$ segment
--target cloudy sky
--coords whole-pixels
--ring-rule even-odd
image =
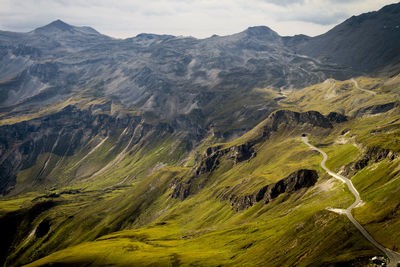
[[[202,38],[207,37],[213,34],[224,35],[240,32],[250,26],[265,25],[270,27],[282,35],[292,35],[301,33],[313,36],[324,32],[351,16],[379,9],[385,5],[398,2],[389,0],[114,0],[0,0],[0,29],[5,30],[26,32],[55,20],[60,19],[70,24],[80,26],[90,26],[107,35],[121,38],[130,37],[142,32],[191,36]]]

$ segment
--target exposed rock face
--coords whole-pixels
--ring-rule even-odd
[[[400,102],[389,102],[391,103],[387,103],[378,105],[374,105],[361,108],[356,111],[354,115],[355,116],[373,115],[383,113],[393,109],[393,108],[398,107],[400,106]]]
[[[317,111],[309,111],[302,113],[286,110],[279,110],[274,112],[269,116],[267,120],[266,125],[268,127],[273,131],[277,131],[280,125],[306,124],[310,124],[312,126],[326,128],[331,128],[333,127],[329,120]]]
[[[145,135],[151,131],[158,131],[159,134],[167,132],[172,133],[172,128],[164,124],[152,125],[144,123],[141,117],[133,117],[117,118],[103,114],[93,114],[88,110],[80,110],[72,106],[68,106],[60,112],[40,118],[11,125],[0,126],[0,194],[5,194],[14,186],[17,173],[34,165],[38,159],[39,155],[46,153],[54,154],[61,157],[70,156],[79,150],[96,137],[104,139],[109,136],[115,135],[117,130],[126,129],[126,134],[122,136],[117,145],[126,144],[131,140],[130,145],[132,146],[140,141]],[[37,177],[32,177],[32,184],[41,183],[50,169],[45,168],[51,156],[49,156],[42,166],[42,170],[38,173]]]
[[[331,122],[335,123],[339,123],[346,122],[347,121],[347,117],[345,115],[335,112],[330,112],[327,116],[328,120]]]
[[[318,175],[316,171],[312,170],[303,169],[292,173],[287,177],[281,180],[276,183],[267,185],[261,188],[252,194],[245,196],[237,196],[233,195],[222,197],[228,200],[236,211],[240,211],[248,208],[260,201],[262,201],[266,204],[270,202],[276,198],[280,195],[284,193],[291,193],[296,191],[302,188],[307,188],[312,186],[316,183],[318,179]]]
[[[279,110],[274,112],[257,127],[261,128],[257,136],[243,144],[225,148],[222,146],[214,146],[207,149],[201,161],[195,169],[192,177],[186,181],[177,181],[173,186],[174,188],[171,196],[183,200],[191,194],[195,193],[202,188],[207,181],[206,175],[210,173],[216,169],[222,160],[232,160],[234,164],[249,160],[257,155],[255,148],[256,145],[266,140],[275,132],[279,132],[287,130],[292,133],[294,129],[300,128],[304,131],[304,128],[312,130],[315,126],[321,129],[329,129],[333,128],[331,122],[325,117],[317,111],[310,111],[302,113],[286,110]],[[248,202],[251,200],[243,200]]]
[[[44,236],[49,232],[51,225],[51,224],[50,220],[46,219],[39,224],[35,232],[36,237],[39,238],[43,237]]]
[[[99,96],[114,100],[126,108],[152,113],[157,117],[171,121],[182,115],[186,116],[194,110],[200,111],[203,115],[197,124],[205,123],[221,114],[228,104],[238,103],[241,111],[230,114],[233,123],[241,119],[237,127],[249,130],[278,104],[273,100],[265,102],[265,98],[253,97],[251,101],[240,102],[253,93],[251,89],[269,86],[276,88],[300,88],[323,81],[330,77],[341,78],[345,76],[351,77],[353,73],[347,69],[333,64],[323,64],[311,58],[298,55],[283,43],[283,38],[268,27],[252,27],[242,32],[228,36],[215,36],[211,38],[201,39],[177,37],[169,35],[141,34],[124,40],[107,37],[88,27],[76,27],[60,21],[56,21],[29,33],[0,32],[0,95],[0,108],[10,108],[16,105],[20,107],[38,107],[44,103],[55,104],[88,89],[95,98]]]
[[[172,184],[173,190],[172,194],[171,192],[171,197],[175,198],[179,198],[182,201],[188,197],[190,195],[192,186],[191,181],[194,178],[190,178],[188,182],[176,181]]]
[[[194,170],[195,174],[187,181],[177,181],[173,185],[173,191],[171,196],[183,200],[203,187],[205,181],[201,181],[200,175],[209,173],[216,169],[219,164],[222,157],[226,157],[226,158],[234,161],[234,163],[238,163],[243,161],[248,160],[256,155],[256,153],[253,148],[253,145],[249,144],[242,144],[244,145],[235,146],[222,150],[220,146],[210,147],[206,150],[205,156],[195,171]]]
[[[393,160],[399,157],[400,157],[400,155],[388,149],[385,149],[377,147],[367,147],[366,151],[361,158],[355,161],[350,163],[343,167],[343,174],[346,176],[350,177],[354,176],[357,172],[365,168],[370,163],[377,163],[381,161],[386,159],[391,160]]]
[[[397,27],[400,25],[400,3],[384,6],[380,11],[366,13],[358,16],[353,16],[324,34],[311,38],[302,38],[298,36],[288,38],[285,40],[287,45],[298,52],[321,60],[324,62],[334,62],[338,64],[351,67],[353,70],[366,72],[378,69],[389,64],[396,64],[399,62],[400,32]]]
[[[213,171],[217,167],[219,163],[219,159],[223,156],[227,156],[228,159],[232,159],[236,163],[238,163],[247,160],[256,155],[256,154],[253,148],[254,144],[248,143],[242,145],[234,146],[225,149],[221,149],[221,146],[209,147],[206,151],[205,158],[200,164],[196,171],[196,175],[207,173]]]

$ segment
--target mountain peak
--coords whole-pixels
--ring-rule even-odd
[[[40,27],[34,30],[35,33],[41,33],[57,31],[66,32],[72,32],[74,29],[74,27],[66,23],[59,19],[57,20],[56,20],[47,25]]]
[[[251,26],[246,29],[246,32],[254,34],[259,34],[271,32],[275,32],[272,29],[266,26]]]
[[[46,35],[47,34],[51,34],[57,33],[62,35],[67,34],[67,35],[71,34],[86,35],[96,36],[101,34],[94,29],[90,27],[84,26],[79,27],[70,25],[59,19],[56,20],[44,26],[38,28],[33,31],[33,33],[42,34]]]
[[[146,40],[155,39],[162,39],[174,37],[175,36],[163,34],[159,35],[161,34],[144,33],[137,34],[135,38],[142,39],[148,39]]]
[[[59,19],[56,20],[47,25],[47,27],[52,27],[57,28],[62,30],[66,30],[74,28],[72,26]]]
[[[41,27],[41,29],[46,29],[44,28],[51,29],[57,29],[63,31],[71,31],[73,28],[74,27],[66,23],[59,19],[56,20],[45,26]]]
[[[274,31],[270,28],[266,26],[254,26],[246,29],[244,32],[245,33],[249,36],[254,37],[261,38],[265,39],[265,38],[269,39],[272,38],[276,38],[280,36]]]

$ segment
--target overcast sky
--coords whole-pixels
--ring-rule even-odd
[[[114,0],[0,0],[0,29],[5,30],[26,32],[55,20],[60,19],[70,24],[78,26],[90,26],[104,34],[122,38],[131,37],[143,32],[150,33],[182,35],[203,38],[213,34],[224,35],[240,32],[250,26],[267,25],[281,35],[305,34],[313,36],[323,33],[350,16],[380,9],[385,5],[398,2],[389,0]]]

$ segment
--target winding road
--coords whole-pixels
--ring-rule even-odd
[[[371,94],[376,95],[376,92],[369,90],[360,88],[357,82],[353,77],[351,80],[354,84],[356,88],[360,90]]]
[[[326,167],[325,163],[328,158],[327,154],[323,151],[310,144],[306,136],[302,136],[302,141],[312,149],[317,151],[323,155],[323,159],[320,164],[323,169],[330,175],[339,180],[345,183],[349,189],[356,199],[353,204],[346,209],[335,209],[329,208],[327,209],[340,214],[345,214],[357,229],[361,232],[364,237],[385,254],[386,254],[389,259],[388,267],[396,267],[399,262],[400,264],[400,254],[389,249],[384,247],[375,240],[358,221],[357,222],[351,213],[352,209],[358,206],[363,204],[359,193],[353,184],[351,180],[345,177],[333,172]]]

